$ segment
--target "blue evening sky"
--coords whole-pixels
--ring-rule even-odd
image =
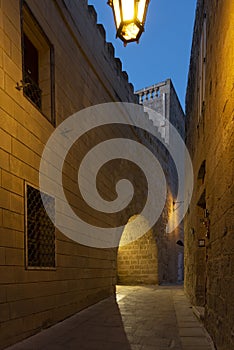
[[[107,4],[107,0],[88,0],[89,4],[95,7],[98,17],[98,22],[104,25],[106,32],[107,41],[111,42],[115,48],[115,56],[120,58],[123,66],[123,70],[126,70],[129,76],[129,80],[134,86],[135,90],[141,89],[171,77],[183,108],[185,97],[190,56],[194,19],[196,4],[196,0],[151,0],[148,10],[145,31],[141,36],[139,44],[131,43],[124,47],[122,41],[115,38],[115,30],[114,21],[111,8]]]

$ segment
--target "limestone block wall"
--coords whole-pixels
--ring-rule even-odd
[[[147,233],[138,239],[126,245],[121,245],[124,241],[127,232],[123,230],[123,234],[121,238],[120,245],[118,249],[117,263],[118,277],[118,284],[131,284],[135,285],[144,284],[158,284],[158,251],[154,235],[153,230],[149,230]]]
[[[150,231],[139,239],[126,245],[119,247],[117,256],[118,268],[118,283],[125,284],[136,284],[141,283],[150,284],[176,282],[178,272],[177,257],[179,248],[176,244],[177,234],[173,233],[169,234],[165,233],[169,215],[172,213],[173,197],[168,186],[167,188],[167,195],[165,199],[165,204],[162,213],[156,223]],[[168,171],[169,155],[167,151],[158,139],[150,134],[146,134],[142,129],[137,129],[136,134],[143,144],[153,153],[160,163],[164,172],[168,185]],[[135,204],[129,208],[128,215],[129,220],[137,215],[141,212],[140,207],[146,198],[148,189],[146,184],[143,180],[142,174],[136,175],[136,168],[132,172],[140,181],[138,184],[133,182],[135,187],[138,188],[137,193],[140,200],[136,200]],[[127,232],[123,231],[123,241]],[[154,127],[151,120],[152,128]]]
[[[171,233],[166,233],[166,228],[170,215],[174,215],[176,220],[176,214],[173,210],[173,201],[174,197],[172,193],[172,187],[170,187],[169,169],[170,159],[169,154],[161,143],[156,138],[149,135],[145,138],[139,129],[139,137],[151,152],[155,154],[161,165],[165,175],[167,183],[167,195],[165,199],[165,204],[162,213],[156,223],[150,231],[139,239],[126,245],[118,247],[117,262],[118,283],[123,284],[133,284],[137,285],[138,283],[149,284],[176,283],[178,280],[178,259],[179,254],[183,253],[183,248],[178,246],[175,242],[179,239],[183,239],[183,230],[179,227]],[[135,205],[130,213],[130,218],[140,213]],[[141,203],[147,192],[147,187],[141,187]],[[127,233],[123,230],[123,235],[122,240]],[[172,171],[171,175],[175,175],[175,169]],[[176,186],[174,190],[176,191]]]
[[[157,255],[157,259],[152,255],[148,245],[149,239],[147,235],[140,240],[118,250],[118,278],[120,283],[133,283],[137,284],[140,280],[146,283],[175,283],[183,279],[183,247],[178,246],[176,242],[183,239],[183,223],[179,225],[172,233],[166,233],[166,226],[169,218],[173,215],[174,220],[178,220],[178,213],[177,208],[180,204],[173,205],[173,201],[176,201],[178,184],[177,173],[174,163],[165,147],[153,137],[149,136],[146,140],[147,147],[152,149],[152,151],[160,162],[167,180],[167,197],[164,209],[157,223],[153,228],[153,237],[154,241],[153,250],[156,243]],[[185,119],[183,111],[171,80],[168,79],[151,86],[140,90],[136,92],[139,98],[139,102],[145,106],[154,110],[167,120],[174,126],[184,140]],[[139,258],[134,260],[134,251],[138,256],[141,251],[149,251],[147,264]],[[148,278],[145,274],[146,270],[145,265],[152,265],[155,274],[157,270],[157,276]],[[161,131],[165,138],[170,138],[169,129],[162,127]],[[138,269],[137,277],[134,281],[132,270]],[[140,275],[140,270],[145,272]],[[126,257],[132,255],[132,259]],[[149,269],[149,277],[152,273]]]
[[[233,49],[234,29],[234,3],[230,0],[224,1],[198,0],[192,48],[186,100],[186,135],[187,143],[193,163],[195,187],[191,204],[185,223],[185,289],[193,303],[205,306],[205,325],[213,338],[218,350],[228,350],[234,348],[233,328],[234,320],[233,287],[234,248],[233,239],[234,235],[233,176],[234,133],[233,123],[234,91],[233,87],[234,75],[233,63],[234,57]],[[206,47],[205,61],[203,61],[203,100],[202,108],[199,108],[199,95],[201,71],[199,60],[201,36],[204,31],[204,20],[206,29]],[[198,247],[199,238],[205,241],[205,247]]]
[[[56,231],[56,265],[54,269],[28,269],[25,262],[26,256],[25,248],[26,222],[25,202],[26,198],[25,186],[27,183],[38,188],[39,184],[39,167],[41,155],[45,145],[54,128],[74,112],[98,103],[113,101],[125,101],[136,102],[132,86],[128,81],[127,72],[122,72],[120,60],[115,58],[113,46],[105,41],[105,32],[102,26],[96,24],[96,11],[87,5],[87,1],[51,1],[43,0],[39,1],[29,0],[27,4],[54,48],[54,64],[55,120],[52,124],[25,96],[22,90],[15,89],[22,79],[22,58],[21,1],[13,0],[2,0],[0,4],[0,131],[0,341],[0,349],[33,334],[114,293],[116,280],[116,249],[96,249],[80,245],[68,239],[60,232]],[[84,138],[78,146],[69,153],[64,169],[64,185],[71,204],[74,208],[78,207],[86,218],[91,218],[89,210],[81,203],[79,195],[74,186],[74,181],[77,181],[77,165],[82,154],[86,153],[90,145],[117,134],[114,126],[103,130],[97,130]],[[111,227],[114,220],[111,216],[92,219]],[[112,183],[101,180],[100,190],[111,194]],[[126,127],[120,134],[133,135],[132,129]]]

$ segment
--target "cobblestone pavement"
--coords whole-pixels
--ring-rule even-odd
[[[191,306],[184,295],[182,287],[162,286],[117,286],[117,302],[113,296],[95,305],[40,333],[20,343],[8,348],[8,350],[60,350],[64,349],[91,350],[163,350],[167,349],[180,350],[211,350],[213,347],[209,336],[204,329],[193,313]]]

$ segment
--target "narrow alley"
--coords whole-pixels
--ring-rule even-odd
[[[234,350],[234,60],[234,0],[154,0],[0,0],[0,350]]]
[[[61,350],[65,349],[94,350],[151,350],[155,349],[160,350],[170,349],[179,350],[213,350],[212,343],[209,336],[199,321],[194,314],[190,305],[185,296],[181,286],[117,286],[117,293],[116,298],[110,297],[82,311],[60,323],[31,337],[20,343],[8,348],[8,350]]]

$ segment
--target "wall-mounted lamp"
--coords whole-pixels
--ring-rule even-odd
[[[125,46],[127,43],[136,41],[137,43],[140,37],[144,30],[144,26],[146,18],[147,11],[150,0],[108,0],[108,4],[112,8],[117,32],[116,33],[116,37],[118,37],[123,41]]]
[[[205,247],[205,239],[199,239],[198,242],[198,247]]]

